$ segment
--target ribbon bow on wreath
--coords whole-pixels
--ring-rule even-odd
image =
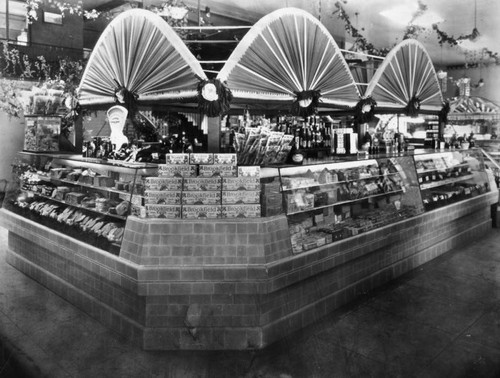
[[[438,114],[439,122],[443,124],[446,124],[448,119],[448,114],[450,111],[450,105],[448,101],[445,101],[441,109]]]
[[[137,109],[137,101],[139,96],[135,93],[130,91],[126,88],[122,86],[115,80],[117,87],[114,92],[115,101],[119,104],[125,106],[129,112],[129,115],[133,115]]]
[[[356,121],[361,124],[370,122],[373,118],[375,110],[377,104],[375,100],[369,96],[368,97],[360,99],[354,108]]]
[[[226,84],[217,79],[211,80],[206,80],[199,78],[200,81],[198,85],[198,109],[209,117],[217,117],[226,114],[230,108],[230,102],[232,101],[233,97],[231,90],[226,85]]]
[[[410,100],[404,110],[407,116],[414,117],[418,116],[421,104],[420,99],[418,99],[415,94]]]
[[[310,116],[316,114],[320,96],[321,96],[320,91],[316,90],[307,90],[309,91],[295,92],[296,98],[292,104],[291,110],[291,114],[295,116],[300,116],[305,117]]]

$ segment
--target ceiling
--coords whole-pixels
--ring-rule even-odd
[[[439,45],[436,32],[429,27],[419,34],[417,39],[425,46],[433,62],[438,66],[461,66],[465,64],[494,62],[479,52],[483,47],[495,53],[500,52],[500,0],[420,0],[427,8],[425,15],[435,13],[444,20],[438,24],[439,29],[451,37],[457,38],[462,35],[469,35],[476,26],[480,34],[478,41],[468,50],[458,46],[451,46],[447,43]],[[335,0],[254,0],[250,1],[238,0],[184,0],[185,4],[194,10],[192,17],[197,20],[196,13],[198,6],[203,10],[208,6],[214,15],[223,16],[226,21],[230,19],[232,23],[253,24],[266,14],[283,7],[295,7],[303,9],[318,17],[331,33],[339,45],[353,41],[352,37],[345,35],[345,23],[334,13],[337,9]],[[340,0],[353,26],[357,28],[364,37],[377,48],[390,48],[402,40],[406,25],[398,25],[395,19],[386,18],[379,13],[398,6],[410,7],[416,4],[418,0]],[[116,0],[86,0],[84,4],[86,9],[106,5],[118,5],[127,2]],[[143,7],[162,5],[163,0],[142,0]]]

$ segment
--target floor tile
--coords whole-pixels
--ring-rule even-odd
[[[500,351],[483,345],[463,340],[459,340],[440,354],[436,359],[432,361],[420,375],[421,378],[440,378],[444,377],[477,378],[496,378],[500,377]]]
[[[404,284],[381,293],[367,302],[368,306],[403,317],[408,320],[442,330],[451,334],[457,336],[476,321],[483,313],[488,306],[480,302],[475,306],[471,306],[470,303],[456,299],[455,297],[443,296],[437,291],[430,290],[424,287],[405,284]]]

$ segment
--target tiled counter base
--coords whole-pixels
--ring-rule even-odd
[[[9,249],[7,257],[9,263],[63,297],[107,326],[149,350],[198,349],[259,349],[319,319],[338,307],[459,245],[479,237],[491,228],[490,206],[498,201],[498,193],[489,193],[335,243],[296,255],[292,254],[286,218],[282,216],[254,219],[195,221],[182,220],[176,221],[129,218],[120,256],[114,256],[4,210],[0,210],[0,223],[9,230]]]

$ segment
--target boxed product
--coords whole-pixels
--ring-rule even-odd
[[[177,205],[153,205],[149,204],[145,206],[146,208],[146,214],[147,218],[161,218],[172,219],[181,218],[181,206]]]
[[[222,218],[250,218],[261,217],[261,208],[260,204],[238,204],[236,205],[223,205],[221,213],[222,213]]]
[[[93,181],[93,185],[95,186],[104,187],[114,187],[115,185],[115,180],[112,178],[108,176],[95,176]]]
[[[241,190],[260,190],[260,179],[257,177],[222,177],[222,189],[230,191]]]
[[[193,205],[221,205],[221,191],[186,191],[182,193],[182,204]]]
[[[144,196],[145,204],[160,204],[181,205],[181,192],[159,191],[153,191],[147,190],[149,191],[145,191]]]
[[[222,181],[221,177],[197,177],[193,178],[184,178],[183,189],[185,191],[220,191],[222,188]]]
[[[182,190],[183,183],[183,179],[178,177],[145,177],[145,190],[168,191],[178,191]]]
[[[189,163],[192,164],[199,164],[201,165],[214,164],[214,154],[212,153],[191,153],[189,156]]]
[[[187,219],[213,219],[221,217],[221,205],[183,205],[182,208],[182,218]]]
[[[235,165],[237,164],[237,155],[234,153],[215,153],[214,156],[214,164]]]
[[[65,202],[69,204],[74,205],[80,204],[82,200],[86,195],[82,193],[76,192],[68,192],[65,196],[64,198]]]
[[[238,177],[260,177],[260,166],[239,166],[238,169]]]
[[[204,177],[222,176],[223,177],[237,177],[237,167],[238,166],[234,165],[214,164],[212,165],[199,165],[199,176]]]
[[[260,191],[222,191],[222,204],[260,204]]]
[[[189,164],[189,154],[181,153],[173,153],[171,154],[166,154],[165,156],[166,164],[174,165],[178,165]]]
[[[160,177],[197,177],[197,165],[181,164],[158,164],[158,173]]]

